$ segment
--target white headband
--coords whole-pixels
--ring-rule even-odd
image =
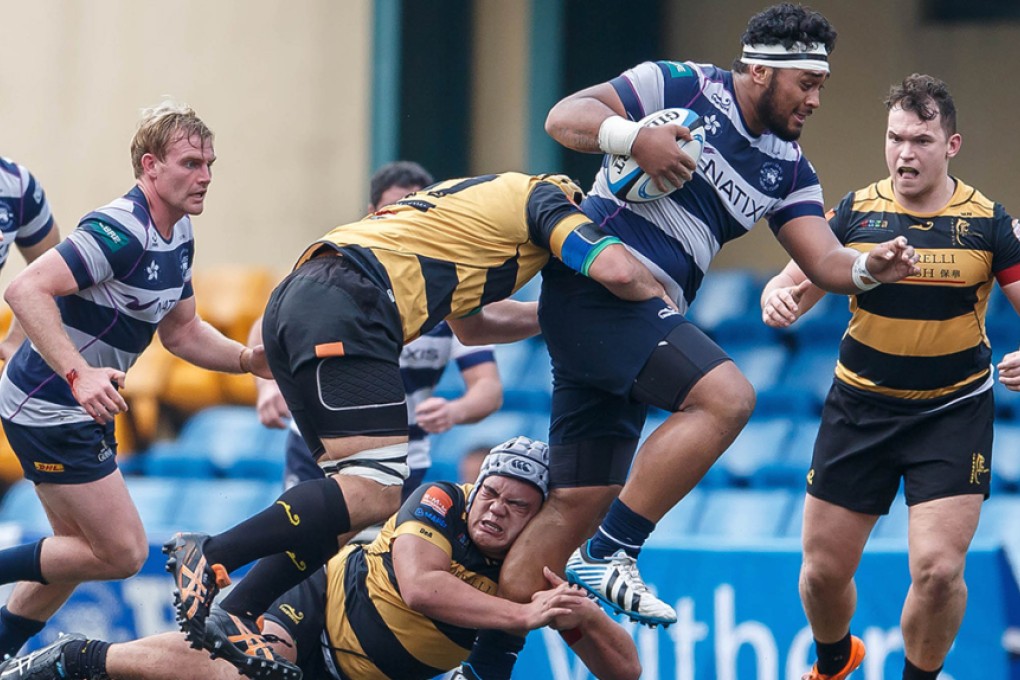
[[[745,64],[752,65],[762,65],[777,68],[788,68],[828,72],[830,71],[826,49],[823,43],[814,43],[807,45],[800,43],[795,43],[788,49],[781,44],[771,45],[744,45],[741,61]]]

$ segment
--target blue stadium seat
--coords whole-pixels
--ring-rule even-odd
[[[27,480],[21,480],[13,485],[5,494],[0,505],[0,522],[11,522],[17,524],[27,531],[46,534],[52,533],[48,519],[44,509],[35,492],[35,485]]]
[[[274,482],[279,482],[283,479],[285,459],[285,452],[288,430],[265,428],[259,445],[251,448],[239,449],[226,464],[223,471],[227,478],[244,478],[257,479]]]
[[[773,342],[765,344],[743,344],[732,347],[724,347],[737,366],[759,394],[763,391],[772,389],[779,385],[782,379],[789,354],[787,347],[781,344]]]
[[[136,477],[125,477],[126,485],[142,520],[146,533],[152,540],[164,541],[177,530],[174,523],[177,510],[178,499],[187,481],[176,478]]]
[[[694,532],[697,536],[722,539],[759,540],[781,536],[787,527],[793,506],[793,493],[781,490],[715,489],[707,492]]]
[[[700,328],[712,335],[726,322],[747,319],[747,327],[752,328],[757,315],[758,300],[761,286],[755,275],[749,271],[735,269],[715,271],[706,276],[688,313],[687,317]],[[764,327],[759,319],[756,325]]]
[[[504,408],[516,410],[548,411],[551,395],[551,371],[547,349],[542,339],[530,339],[517,342],[495,345],[495,355],[504,393]],[[449,363],[436,386],[434,394],[452,400],[462,395],[465,389],[463,379],[454,361]]]
[[[991,463],[992,473],[991,479],[993,490],[1014,493],[1020,492],[1020,424],[1001,422],[995,426]]]
[[[721,457],[714,467],[719,467],[726,472],[732,486],[750,486],[759,472],[764,466],[773,464],[780,460],[785,452],[792,429],[792,420],[780,418],[756,419],[752,418],[733,443]]]
[[[678,545],[681,541],[692,534],[699,521],[707,492],[700,489],[695,488],[663,517],[656,525],[655,531],[651,535],[646,544],[650,546],[670,547]]]
[[[782,386],[793,392],[800,392],[810,396],[815,407],[815,412],[819,412],[832,383],[839,350],[834,345],[803,348],[796,351],[787,365]]]
[[[223,531],[244,520],[271,504],[281,493],[280,481],[270,482],[246,479],[216,479],[212,480],[191,480],[183,483],[172,513],[172,519],[174,530],[193,531],[213,534]]]
[[[149,476],[200,478],[221,475],[249,475],[264,479],[282,479],[283,448],[281,432],[264,427],[259,421],[255,408],[238,406],[216,406],[199,411],[186,422],[176,440],[154,444],[145,455],[144,471]]]
[[[539,413],[548,414],[551,402],[552,386],[551,360],[545,343],[539,338],[519,343],[527,347],[528,352],[522,364],[508,365],[505,371],[499,353],[496,357],[500,367],[500,373],[504,386],[504,408]]]
[[[780,487],[801,491],[804,487],[806,475],[810,468],[815,440],[820,423],[817,419],[807,418],[797,418],[792,423],[792,431],[779,458],[761,466],[752,480],[752,485],[765,488]]]

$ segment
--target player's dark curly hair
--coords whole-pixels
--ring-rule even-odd
[[[432,175],[419,164],[412,161],[395,161],[384,165],[377,170],[370,179],[370,201],[372,205],[377,207],[383,193],[393,187],[407,188],[414,187],[426,187],[434,183]]]
[[[774,45],[781,44],[788,49],[796,43],[810,44],[821,43],[825,45],[827,51],[830,55],[835,47],[837,32],[822,14],[802,5],[790,3],[782,3],[770,7],[751,17],[741,38],[741,45]],[[745,73],[749,67],[738,58],[734,62],[732,68],[734,72]]]
[[[945,82],[932,76],[914,73],[903,80],[900,84],[892,86],[884,102],[888,110],[897,107],[914,113],[921,119],[927,121],[934,120],[936,116],[941,116],[940,123],[948,137],[957,133],[957,124],[955,103]]]

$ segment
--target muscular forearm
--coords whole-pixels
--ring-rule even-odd
[[[431,618],[454,625],[468,628],[518,631],[528,629],[523,605],[481,592],[447,572],[429,572],[416,578],[413,587],[410,591],[402,587],[402,596],[411,608]]]
[[[650,270],[631,253],[627,249],[622,243],[616,243],[605,248],[593,261],[588,269],[587,275],[600,283],[616,296],[624,300],[639,301],[657,298],[668,300],[668,295],[664,287],[654,276]]]
[[[594,676],[603,680],[631,680],[641,677],[641,667],[634,642],[624,628],[600,611],[601,615],[592,618],[576,630],[582,636],[572,644],[571,648],[581,659]]]
[[[247,372],[241,365],[241,353],[245,346],[228,338],[206,322],[195,316],[187,323],[175,328],[172,332],[160,331],[160,339],[168,351],[190,363],[205,369],[228,373],[238,373]]]
[[[60,376],[65,376],[73,369],[79,369],[88,365],[64,330],[62,320],[54,298],[50,295],[28,285],[21,286],[16,279],[9,287],[5,295],[5,299],[15,315],[25,336],[29,338],[47,364]]]
[[[603,153],[599,146],[598,134],[601,125],[606,118],[617,113],[607,105],[594,97],[575,97],[560,101],[548,114],[545,126],[546,131],[551,137],[564,146],[573,150],[586,153]]]
[[[460,319],[450,319],[448,322],[462,343],[466,345],[477,345],[515,342],[538,334],[537,302],[521,302],[513,300],[502,300],[485,306],[478,314]]]
[[[499,409],[502,404],[503,398],[502,384],[497,380],[486,380],[475,382],[461,398],[450,401],[456,415],[454,424],[474,423],[479,421]]]
[[[834,249],[823,257],[809,262],[796,262],[816,286],[827,292],[851,295],[859,293],[860,289],[855,284],[851,275],[851,267],[860,253],[852,249],[844,247],[838,249]]]

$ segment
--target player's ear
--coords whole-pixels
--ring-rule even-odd
[[[948,138],[947,158],[953,158],[959,153],[962,143],[962,138],[959,133],[955,133]]]

